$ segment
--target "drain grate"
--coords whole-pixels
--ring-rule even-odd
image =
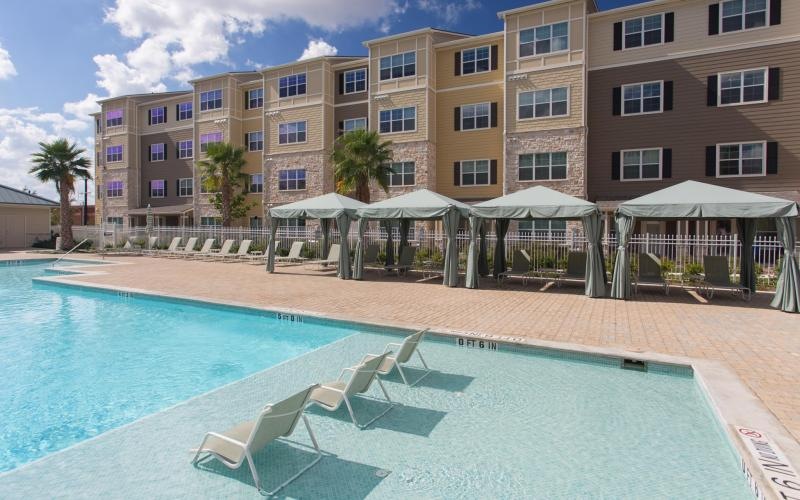
[[[644,372],[647,372],[647,362],[640,360],[626,358],[622,359],[621,366],[622,369]]]

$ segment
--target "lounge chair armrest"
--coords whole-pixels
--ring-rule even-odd
[[[208,432],[204,441],[203,445],[206,439],[210,436],[214,437],[221,440],[225,441],[231,444],[239,446],[243,448],[246,447],[246,444],[242,442],[229,437],[219,433],[213,432]]]
[[[384,351],[384,353],[389,353],[393,352],[391,348],[392,347],[401,348],[402,346],[402,344],[398,343],[388,343]]]
[[[355,373],[356,371],[356,369],[352,367],[343,368],[339,376],[338,380],[343,380],[346,373],[348,372]]]

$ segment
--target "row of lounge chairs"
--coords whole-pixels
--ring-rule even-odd
[[[557,269],[531,269],[531,259],[528,253],[524,249],[520,249],[513,252],[511,268],[497,275],[496,279],[501,282],[510,278],[521,278],[526,285],[529,279],[540,278],[544,278],[553,279],[558,287],[564,282],[584,282],[586,278],[585,272],[586,264],[586,252],[572,252],[568,253],[566,268],[565,270]]]
[[[751,290],[747,287],[732,281],[728,260],[726,256],[718,256],[704,255],[703,260],[704,274],[694,277],[698,290],[704,293],[711,300],[716,291],[722,291],[731,292],[742,297],[742,299],[749,301],[751,297]],[[663,287],[665,294],[669,294],[670,285],[668,281],[664,279],[660,259],[652,253],[640,253],[638,271],[634,280],[634,290],[638,293],[639,285],[647,285]]]
[[[398,370],[404,383],[412,387],[432,372],[418,348],[427,330],[422,330],[409,336],[401,343],[389,343],[381,355],[366,355],[359,364],[343,370],[337,380],[312,385],[279,402],[265,406],[255,420],[245,422],[221,433],[207,432],[199,448],[193,450],[192,463],[196,466],[208,459],[214,458],[230,469],[238,469],[247,462],[257,490],[263,494],[271,497],[312,467],[322,459],[322,454],[315,435],[304,412],[309,405],[316,405],[328,411],[336,411],[344,405],[347,409],[352,421],[359,429],[363,429],[384,415],[396,405],[391,399],[380,377],[389,375],[394,368]],[[264,491],[252,456],[277,438],[290,436],[302,418],[316,453],[314,460],[272,491]],[[364,397],[374,382],[378,384],[388,405],[382,412],[367,422],[361,423],[356,418],[351,401],[355,397]],[[416,352],[426,372],[411,384],[401,366],[407,363]],[[397,353],[393,354],[393,349],[397,349]]]
[[[242,240],[239,245],[236,251],[232,251],[235,241],[231,239],[225,240],[218,251],[213,248],[215,242],[215,238],[209,238],[205,240],[201,248],[197,250],[197,244],[199,239],[196,237],[190,237],[182,248],[181,245],[182,237],[174,237],[167,248],[163,250],[145,250],[144,254],[156,257],[191,259],[214,261],[257,261],[265,259],[265,253],[253,253],[249,251],[252,244],[252,240]]]

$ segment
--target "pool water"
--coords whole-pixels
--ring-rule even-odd
[[[270,315],[182,302],[132,297],[32,282],[32,278],[46,274],[51,262],[0,266],[0,442],[0,471],[8,470],[230,382],[272,366],[354,333],[351,329],[325,324],[307,325],[302,331]],[[66,260],[58,265],[71,265]]]

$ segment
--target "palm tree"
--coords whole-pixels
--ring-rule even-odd
[[[54,181],[60,197],[60,235],[62,239],[62,248],[72,248],[75,243],[73,238],[70,196],[74,191],[76,178],[91,179],[91,175],[88,169],[92,166],[90,160],[84,156],[85,150],[78,148],[75,143],[70,143],[66,138],[59,138],[50,143],[39,142],[40,151],[31,155],[31,160],[34,165],[29,172],[35,175],[42,183]]]
[[[238,187],[244,187],[246,176],[241,171],[246,163],[244,156],[245,150],[241,147],[236,147],[229,143],[217,143],[208,145],[207,154],[207,159],[197,162],[202,170],[204,186],[209,192],[217,193],[212,197],[212,202],[221,213],[223,227],[230,227],[233,219],[244,216],[249,206],[245,204],[244,189],[238,194],[233,191]]]
[[[334,173],[336,180],[336,191],[341,194],[347,194],[354,193],[356,199],[365,203],[370,203],[370,182],[374,180],[384,191],[388,193],[388,180],[391,170],[389,164],[392,160],[391,141],[381,142],[379,134],[375,131],[355,130],[344,134],[336,140],[331,157],[334,164]]]

